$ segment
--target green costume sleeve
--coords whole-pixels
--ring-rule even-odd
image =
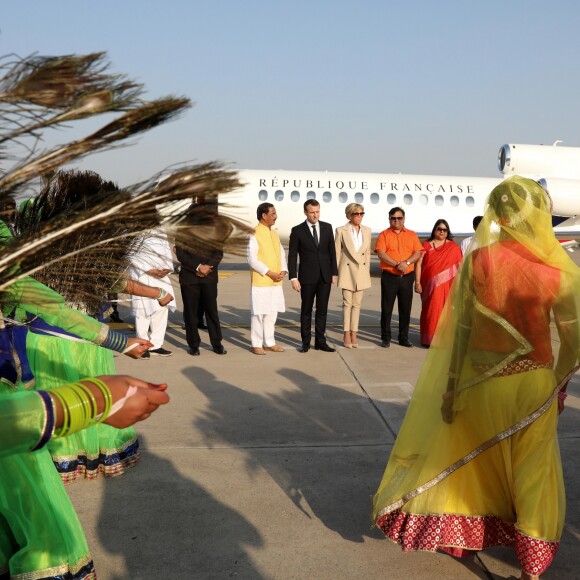
[[[30,451],[38,444],[43,435],[46,428],[46,411],[41,397],[35,392],[22,391],[0,396],[0,457]]]
[[[65,305],[63,297],[46,286],[30,277],[25,277],[11,286],[9,291],[10,299],[14,306],[41,317],[48,324],[60,327],[70,333],[97,344],[102,344],[108,336],[108,326],[80,312]]]

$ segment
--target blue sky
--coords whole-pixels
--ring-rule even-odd
[[[241,168],[424,173],[498,177],[496,157],[502,143],[551,143],[559,138],[571,146],[580,146],[580,3],[570,0],[461,1],[449,0],[295,0],[291,3],[261,0],[165,0],[40,1],[20,0],[4,3],[0,9],[0,53],[57,54],[107,50],[115,72],[123,72],[147,85],[149,98],[170,94],[187,95],[197,104],[180,119],[150,132],[129,148],[89,158],[82,164],[123,185],[146,177],[174,162],[220,159]]]

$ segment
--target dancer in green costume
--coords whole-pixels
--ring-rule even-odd
[[[94,480],[101,472],[106,476],[122,475],[126,469],[135,465],[139,458],[139,442],[134,428],[115,429],[103,424],[99,424],[77,433],[51,441],[48,445],[54,463],[64,483],[73,483],[78,475]],[[86,376],[109,375],[116,373],[113,355],[111,351],[98,345],[76,340],[72,337],[60,338],[46,334],[41,329],[66,334],[60,327],[49,327],[42,320],[36,319],[31,324],[31,330],[28,334],[26,344],[27,355],[37,384],[40,388],[49,390],[64,384],[77,381]],[[75,334],[93,343],[108,327],[94,319],[79,313],[82,317],[82,325]],[[135,351],[129,351],[129,356],[133,355]]]
[[[51,422],[38,420],[36,409],[42,404],[41,398],[28,391],[33,381],[27,364],[23,333],[26,327],[9,322],[7,327],[2,320],[0,331],[1,342],[0,403],[0,543],[0,574],[9,573],[11,578],[29,579],[34,578],[63,577],[74,579],[94,578],[94,568],[80,524],[47,450],[38,448],[45,443],[41,432],[49,428]],[[11,312],[16,304],[54,324],[59,324],[72,333],[112,345],[116,334],[105,333],[102,325],[96,321],[87,324],[84,315],[65,306],[62,297],[31,278],[25,277],[11,286],[8,296],[4,296],[3,312]],[[53,432],[44,434],[46,441]],[[25,454],[23,450],[39,449]]]

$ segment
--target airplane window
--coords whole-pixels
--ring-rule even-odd
[[[348,194],[345,192],[340,192],[338,196],[338,198],[341,203],[345,203],[348,199]]]
[[[451,205],[455,207],[459,205],[459,198],[456,196],[451,196],[450,201]]]
[[[370,200],[372,204],[377,204],[379,201],[379,195],[376,193],[372,193],[370,196]]]
[[[281,190],[277,190],[274,195],[275,199],[275,201],[283,201],[284,197],[284,192]]]
[[[361,203],[364,201],[364,197],[362,193],[358,192],[356,193],[355,194],[354,199],[356,203]]]
[[[300,193],[297,191],[295,190],[291,192],[290,196],[292,201],[295,202],[299,201],[300,197]]]
[[[470,196],[469,195],[466,199],[466,205],[469,207],[473,207],[475,204],[474,198]]]
[[[419,197],[419,201],[420,205],[427,205],[428,203],[428,196],[424,194],[421,194]]]
[[[314,199],[316,199],[316,195],[314,191],[309,191],[307,194],[307,200]]]
[[[268,197],[268,192],[265,190],[261,190],[259,193],[259,200],[262,201],[266,201]]]
[[[325,191],[323,194],[322,198],[324,202],[330,202],[332,199],[332,193],[328,191]]]
[[[404,202],[406,205],[410,205],[413,203],[413,199],[412,195],[408,194],[405,194],[404,197]]]
[[[444,200],[443,196],[439,195],[436,195],[435,198],[435,204],[438,206],[442,206],[444,202]]]
[[[391,193],[387,195],[387,201],[389,205],[395,205],[396,203],[396,195]]]

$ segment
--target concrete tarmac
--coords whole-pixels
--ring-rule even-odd
[[[165,345],[174,356],[138,362],[120,355],[116,360],[118,372],[169,384],[171,403],[137,426],[142,452],[140,463],[121,477],[78,482],[68,488],[88,537],[99,577],[106,580],[135,579],[353,579],[364,578],[519,579],[517,560],[511,549],[495,548],[463,561],[443,554],[421,553],[406,554],[370,525],[370,500],[378,485],[427,351],[419,346],[418,325],[421,299],[414,297],[411,340],[417,346],[409,350],[393,342],[389,349],[380,348],[380,277],[374,275],[371,288],[364,294],[358,350],[342,348],[341,293],[333,287],[328,320],[328,336],[337,353],[314,352],[299,354],[299,296],[285,282],[286,312],[278,318],[277,340],[287,351],[259,356],[249,353],[249,276],[246,263],[238,258],[227,258],[220,269],[219,300],[226,356],[214,355],[203,330],[201,357],[187,355],[180,306],[171,316]],[[580,376],[576,375],[570,385],[566,411],[561,417],[559,433],[567,490],[568,511],[560,551],[544,579],[579,579],[580,521]],[[126,305],[119,310],[123,319],[132,320]],[[571,255],[580,264],[580,250]],[[395,338],[397,317],[393,317]]]

